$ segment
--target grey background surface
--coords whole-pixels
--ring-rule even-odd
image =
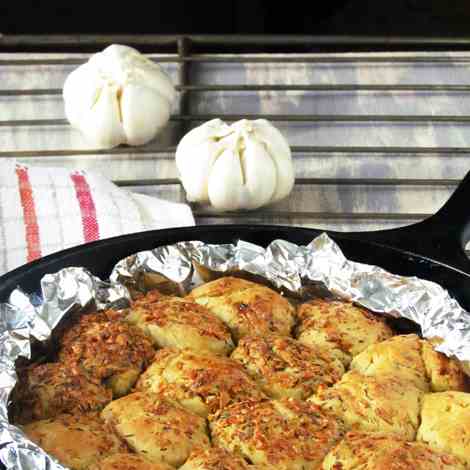
[[[251,222],[292,224],[341,230],[365,230],[403,225],[417,220],[416,214],[431,214],[441,206],[455,188],[455,183],[431,184],[426,185],[326,184],[298,184],[289,198],[275,205],[256,212],[224,216],[220,214],[212,215],[209,208],[195,206],[198,223],[247,221]],[[192,69],[192,83],[197,84],[322,84],[326,85],[341,84],[468,84],[470,80],[470,53],[444,53],[350,54],[339,57],[362,58],[353,62],[334,62],[335,55],[322,55],[322,62],[278,63],[274,55],[268,63],[195,63]],[[177,176],[173,152],[153,154],[152,149],[177,145],[181,123],[172,121],[161,135],[142,150],[122,149],[91,155],[67,155],[67,151],[85,150],[91,148],[78,132],[66,125],[18,125],[11,123],[0,126],[0,155],[4,158],[16,158],[29,164],[94,169],[102,172],[111,180],[157,179],[157,184],[134,187],[128,189],[183,202],[185,193],[175,180]],[[470,116],[470,92],[350,91],[295,91],[229,92],[197,92],[191,95],[190,111],[195,114],[251,114],[392,115]],[[287,123],[280,120],[277,124],[292,146],[470,147],[470,123],[312,122]],[[335,153],[295,153],[293,157],[297,178],[461,179],[470,168],[470,154],[453,152],[429,154],[419,153],[397,154],[387,150],[382,153],[347,152]],[[0,54],[0,90],[60,89],[67,75],[77,65],[24,65],[17,62],[32,57],[42,59],[72,57],[85,59],[87,55],[19,54]],[[0,91],[0,121],[64,118],[62,95],[36,96],[3,96]],[[445,62],[401,62],[391,58],[425,57],[452,58]],[[177,64],[163,63],[164,67],[177,83]],[[44,156],[47,150],[65,150],[61,156]],[[345,217],[344,213],[377,214],[372,218],[359,216]],[[330,214],[327,219],[311,213],[338,213],[337,219]],[[375,57],[387,57],[390,61],[372,62]],[[179,100],[175,101],[174,114],[178,114]],[[387,214],[399,214],[392,221]],[[7,65],[13,58],[18,60],[14,65]]]

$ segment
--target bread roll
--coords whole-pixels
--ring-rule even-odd
[[[124,453],[117,453],[101,460],[97,463],[91,466],[88,470],[174,470],[174,467],[163,463],[157,463],[151,462],[136,454]]]
[[[385,434],[394,434],[408,440],[414,440],[419,424],[420,406],[423,392],[407,381],[393,375],[365,376],[356,371],[350,371],[343,376],[341,380],[330,388],[322,389],[308,400],[318,405],[326,412],[331,413],[343,421],[349,430],[358,430],[366,432],[381,432]]]
[[[101,416],[129,446],[133,450],[148,460],[158,463],[162,462],[175,466],[182,465],[189,455],[192,449],[198,446],[209,446],[209,440],[204,419],[189,412],[175,403],[171,403],[153,396],[136,392],[112,402],[102,411]]]
[[[396,437],[380,434],[373,434],[350,432],[326,457],[322,465],[322,470],[391,470],[465,470],[465,466],[455,457],[449,454],[435,451],[425,444],[417,442],[409,442]]]
[[[224,277],[195,288],[188,297],[198,303],[205,306],[219,318],[228,325],[236,341],[247,335],[264,335],[270,333],[282,335],[289,335],[294,324],[294,308],[283,296],[265,286],[241,279],[232,277]]]
[[[123,444],[100,419],[97,414],[89,413],[90,414],[72,415],[65,414],[57,416],[53,419],[36,421],[23,427],[24,432],[34,442],[57,459],[61,464],[74,470],[86,469],[91,465],[103,458],[114,453],[126,451]]]
[[[380,342],[389,338],[394,334],[391,328],[385,323],[383,318],[373,314],[365,309],[349,302],[324,299],[317,299],[301,305],[298,310],[299,324],[297,335],[299,341],[305,344],[319,346],[327,349],[347,367],[354,356],[360,353],[370,345]]]
[[[196,351],[206,352],[221,355],[228,355],[234,347],[229,329],[222,321],[204,307],[194,302],[176,297],[169,297],[146,306],[138,306],[131,308],[127,320],[140,328],[151,337],[155,345],[162,347],[190,348]]]
[[[318,469],[327,453],[340,439],[342,435],[342,425],[332,417],[324,414],[314,404],[292,399],[283,399],[268,401],[239,403],[226,408],[214,416],[210,418],[210,424],[213,443],[237,454],[255,464],[271,465],[273,469],[284,470],[314,470]]]
[[[418,440],[424,442],[437,451],[450,453],[464,461],[466,465],[470,467],[470,394],[462,392],[444,392],[425,395],[423,402],[421,416],[421,424],[418,431]]]
[[[300,399],[305,399],[314,393],[320,385],[330,386],[338,381],[344,373],[344,368],[341,362],[331,356],[328,352],[317,347],[305,345],[292,338],[272,335],[265,336],[247,336],[241,340],[231,357],[241,363],[263,391],[270,397],[275,398],[289,397]]]
[[[141,372],[148,364],[153,357],[155,351],[150,340],[137,328],[121,321],[101,321],[97,322],[91,322],[85,325],[81,323],[69,331],[62,341],[62,346],[58,357],[64,364],[77,364],[97,379],[102,380],[111,388],[115,397],[121,396],[129,392]]]
[[[196,450],[192,452],[189,458],[183,466],[178,470],[264,470],[269,468],[261,465],[249,465],[243,458],[232,453],[220,447],[210,447]]]
[[[372,345],[354,358],[350,367],[366,375],[394,374],[412,382],[423,391],[466,390],[466,379],[457,362],[434,350],[432,344],[426,340],[422,340],[416,335],[399,335],[377,344]]]
[[[254,401],[263,399],[265,396],[239,363],[228,358],[201,353],[197,353],[188,349],[180,350],[166,348],[158,351],[155,360],[152,364],[140,378],[137,385],[138,390],[159,395],[178,402],[188,410],[205,418],[209,414],[217,411],[231,404],[248,400]]]
[[[19,423],[27,423],[31,421],[52,418],[63,413],[75,413],[101,410],[112,398],[111,391],[102,386],[100,382],[87,374],[76,364],[47,363],[39,365],[35,364],[20,372],[19,379],[13,394],[14,408],[14,420]]]

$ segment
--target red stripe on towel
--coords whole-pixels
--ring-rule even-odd
[[[41,251],[39,231],[35,206],[32,189],[27,168],[17,167],[16,172],[18,179],[20,196],[22,205],[26,237],[27,251],[27,261],[29,262],[41,257]]]
[[[80,174],[72,174],[71,178],[74,184],[76,195],[80,208],[82,220],[84,241],[89,242],[94,241],[99,239],[99,228],[97,219],[95,206],[88,182],[84,176]]]

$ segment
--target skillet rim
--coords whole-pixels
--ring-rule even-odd
[[[24,284],[39,283],[41,277],[47,273],[54,273],[67,266],[77,266],[76,262],[71,264],[71,259],[87,255],[91,255],[98,251],[105,250],[110,253],[117,247],[128,252],[126,256],[139,251],[150,249],[148,245],[154,239],[153,247],[184,241],[203,239],[209,235],[231,233],[231,242],[244,238],[231,232],[244,233],[251,237],[258,232],[271,240],[282,239],[293,241],[279,234],[287,234],[293,237],[307,237],[311,240],[322,233],[326,233],[344,249],[341,242],[351,243],[360,247],[368,247],[381,250],[387,256],[398,255],[408,261],[414,262],[418,268],[424,263],[433,268],[439,267],[447,271],[449,275],[458,277],[462,276],[464,280],[470,282],[470,275],[461,270],[443,262],[408,250],[373,241],[366,238],[362,240],[357,238],[358,233],[337,232],[312,228],[282,225],[262,224],[220,224],[216,225],[202,225],[162,229],[138,232],[104,239],[62,250],[21,266],[7,273],[0,277],[0,302],[5,301],[13,289]],[[85,267],[98,276],[102,271],[110,271],[97,260],[96,267],[100,273],[95,272],[94,267]],[[347,255],[356,262],[365,262],[355,256]],[[143,243],[147,244],[137,251],[133,246]],[[222,241],[218,243],[229,243],[229,241]],[[124,256],[118,256],[116,262]]]

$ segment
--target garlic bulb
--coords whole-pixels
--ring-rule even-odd
[[[294,172],[289,145],[279,131],[266,120],[262,119],[251,121],[244,119],[229,125],[218,119],[214,119],[192,130],[183,137],[176,150],[176,164],[189,201],[208,203],[220,210],[254,209],[279,200],[285,197],[291,192],[294,182]]]
[[[145,57],[133,48],[121,45],[111,45],[101,52],[93,55],[89,61],[75,69],[66,79],[63,90],[66,116],[72,126],[80,130],[91,143],[102,148],[110,148],[121,144],[140,145],[150,141],[169,120],[171,107],[175,94],[175,90],[169,77],[162,68]]]

